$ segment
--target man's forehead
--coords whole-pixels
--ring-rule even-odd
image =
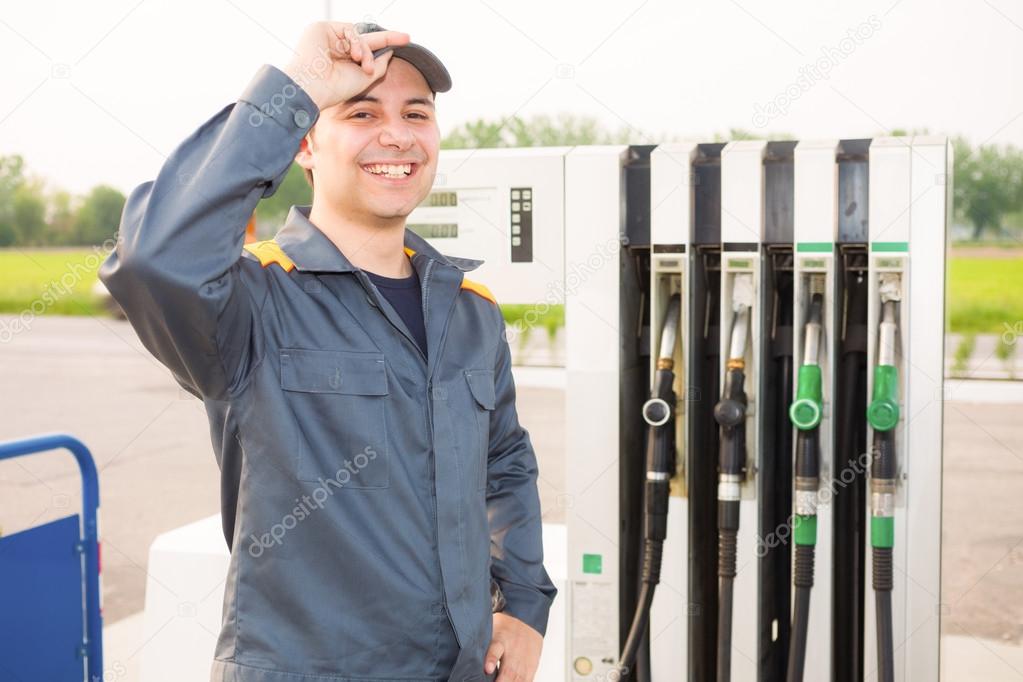
[[[379,103],[384,100],[398,100],[404,103],[414,100],[418,103],[425,103],[433,107],[435,96],[424,76],[415,66],[408,62],[399,58],[392,58],[388,65],[387,71],[382,79],[366,90],[342,103],[343,107],[356,103],[368,101]]]

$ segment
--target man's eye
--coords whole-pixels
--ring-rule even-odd
[[[357,112],[352,115],[353,118],[365,116],[370,116],[372,115],[368,112]]]
[[[423,120],[427,120],[428,118],[429,117],[421,113],[415,112],[413,112],[407,115],[412,116],[413,116]]]

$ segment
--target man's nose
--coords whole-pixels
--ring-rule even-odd
[[[399,118],[386,121],[381,130],[379,140],[381,145],[395,148],[403,150],[408,148],[414,143],[414,136],[412,130],[405,121]]]

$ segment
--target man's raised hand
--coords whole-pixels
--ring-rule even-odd
[[[410,39],[408,34],[396,31],[380,31],[358,34],[353,24],[340,22],[315,22],[305,29],[291,61],[283,70],[290,77],[305,91],[321,110],[344,101],[365,90],[385,74],[387,66],[394,53],[389,50],[374,59],[373,51],[407,44]]]

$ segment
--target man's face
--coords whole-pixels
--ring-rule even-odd
[[[407,216],[429,193],[435,177],[440,135],[436,120],[432,93],[423,75],[407,61],[392,57],[384,77],[360,95],[334,106],[322,110],[307,143],[308,151],[300,151],[296,158],[300,165],[313,170],[316,201],[324,201],[340,214],[371,224],[383,219]]]

